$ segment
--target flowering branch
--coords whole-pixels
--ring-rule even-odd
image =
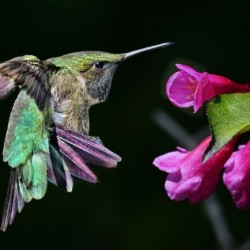
[[[250,114],[249,110],[250,102],[250,85],[237,83],[225,77],[204,72],[202,73],[196,71],[190,67],[185,65],[177,64],[178,71],[170,77],[167,83],[166,90],[169,100],[176,106],[185,108],[194,106],[193,107],[195,113],[207,102],[206,112],[212,134],[203,140],[198,146],[194,146],[195,142],[182,127],[172,120],[164,117],[165,123],[170,125],[167,130],[180,144],[184,145],[188,148],[195,148],[191,151],[178,147],[176,150],[157,157],[153,163],[158,169],[167,173],[167,178],[165,184],[165,188],[169,197],[174,200],[182,200],[188,198],[191,204],[207,199],[214,192],[219,180],[220,174],[224,168],[223,179],[224,183],[231,194],[235,203],[238,208],[250,208],[250,163],[248,159],[250,156],[250,141],[245,145],[240,145],[238,151],[234,152],[235,144],[240,134],[250,130]],[[221,230],[218,225],[224,224],[218,222],[221,215],[217,218],[213,215],[211,220],[214,226],[218,240],[224,249],[232,249],[233,240],[226,226]],[[220,211],[211,206],[213,209],[207,209],[207,211]],[[159,114],[155,120],[159,123]],[[186,140],[190,142],[185,144]],[[225,232],[221,234],[217,232]]]
[[[188,149],[194,148],[197,144],[201,137],[205,137],[208,133],[208,128],[200,129],[202,130],[197,131],[195,135],[190,135],[181,124],[176,121],[167,113],[161,110],[155,110],[153,114],[153,119],[156,124],[165,132],[175,139],[177,143]],[[234,241],[232,233],[230,231],[226,221],[224,217],[222,209],[218,199],[215,194],[208,199],[204,202],[204,209],[209,220],[213,228],[218,242],[222,249],[227,250],[232,249]]]

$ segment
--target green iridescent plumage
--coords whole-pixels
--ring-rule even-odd
[[[48,153],[49,151],[48,135],[48,131],[45,126],[46,126],[47,122],[44,115],[38,108],[35,102],[26,92],[27,91],[22,90],[19,95],[14,105],[10,118],[7,132],[5,142],[3,153],[3,160],[8,162],[9,165],[14,168],[18,166],[26,163],[32,152],[42,151]]]
[[[103,52],[95,51],[88,51],[84,52],[78,52],[64,55],[60,57],[54,57],[47,60],[46,61],[51,63],[57,66],[57,67],[67,69],[71,71],[72,73],[77,74],[81,71],[82,72],[83,72],[93,67],[93,66],[96,62],[100,62],[113,63],[117,61],[122,60],[125,54],[112,54]]]
[[[42,112],[40,111],[35,102],[23,89],[18,96],[13,108],[13,112],[11,114],[5,141],[3,153],[4,159],[12,168],[16,168],[19,175],[18,183],[23,199],[28,203],[32,198],[37,199],[41,199],[45,194],[47,186],[47,164],[50,160],[49,153],[49,134],[45,124],[49,123],[44,119],[48,116],[43,113],[49,111],[46,109]]]

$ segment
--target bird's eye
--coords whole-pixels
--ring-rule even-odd
[[[104,65],[104,62],[98,62],[94,64],[94,67],[97,69],[103,69]]]

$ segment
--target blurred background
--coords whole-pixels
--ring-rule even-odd
[[[0,232],[0,249],[91,249],[131,250],[170,249],[205,250],[222,249],[216,238],[216,234],[205,212],[203,203],[191,206],[188,202],[173,202],[167,197],[164,189],[165,173],[159,171],[151,164],[155,157],[166,152],[175,150],[177,143],[174,138],[164,132],[153,120],[155,111],[160,109],[170,115],[192,135],[208,124],[203,110],[194,116],[191,110],[181,110],[171,105],[165,94],[165,82],[175,70],[174,63],[186,63],[198,69],[225,76],[239,82],[250,82],[250,47],[249,8],[240,1],[231,5],[225,1],[155,1],[115,0],[102,1],[92,0],[71,0],[15,1],[1,1],[0,8],[0,61],[27,54],[32,54],[44,59],[72,52],[87,50],[97,50],[117,53],[129,51],[164,42],[173,41],[174,45],[164,49],[154,51],[132,58],[119,67],[114,77],[112,89],[108,101],[91,109],[91,135],[99,136],[107,147],[122,156],[123,160],[116,169],[110,170],[92,167],[100,181],[97,185],[92,185],[76,180],[73,193],[67,194],[50,184],[45,198],[40,201],[33,201],[25,207],[5,233]],[[250,211],[239,211],[234,205],[229,194],[221,183],[217,189],[217,196],[235,245],[240,245],[250,237]],[[9,116],[16,94],[1,102],[0,145],[2,149]],[[1,209],[4,202],[8,183],[9,167],[1,159],[0,188]]]

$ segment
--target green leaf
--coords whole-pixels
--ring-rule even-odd
[[[250,130],[250,93],[235,93],[233,94],[225,94],[217,97],[208,103],[206,111],[207,113],[208,119],[212,133],[213,139],[208,149],[205,153],[203,157],[204,161],[205,161],[218,151],[236,136],[249,130]]]

